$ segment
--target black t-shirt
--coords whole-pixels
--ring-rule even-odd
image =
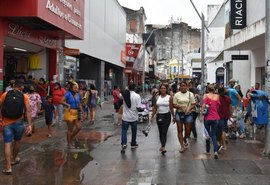
[[[53,104],[45,103],[43,107],[43,108],[45,112],[45,119],[51,120],[53,117],[53,112],[55,109],[54,105]]]

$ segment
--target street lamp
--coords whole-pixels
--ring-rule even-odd
[[[142,81],[143,95],[145,94],[145,55],[146,45],[149,40],[154,32],[158,30],[165,28],[163,27],[161,28],[157,28],[152,30],[149,35],[143,42],[143,75],[142,79],[143,77]]]

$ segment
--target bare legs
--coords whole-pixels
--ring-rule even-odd
[[[78,134],[82,127],[82,125],[80,121],[76,120],[72,122],[67,122],[68,129],[67,132],[67,147],[69,148],[73,148],[72,141],[74,137]],[[76,128],[74,131],[74,126],[76,126]]]
[[[184,143],[186,143],[186,139],[190,136],[191,128],[192,124],[190,123],[188,123],[184,124],[183,122],[179,122],[178,120],[177,124],[178,138],[178,139],[181,146],[180,152],[182,152],[180,153],[184,152]],[[183,127],[185,124],[185,135],[183,138]]]

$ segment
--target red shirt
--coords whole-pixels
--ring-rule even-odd
[[[38,84],[37,91],[41,97],[46,97],[47,95],[47,84]]]
[[[230,97],[226,96],[222,97],[220,95],[220,102],[221,104],[219,108],[219,115],[221,119],[229,119],[231,117],[230,106],[232,103],[232,101]]]
[[[219,99],[215,100],[212,99],[208,97],[207,97],[203,99],[203,103],[206,104],[210,105],[209,106],[208,114],[205,116],[205,120],[219,120],[220,118],[219,114],[218,113],[218,109],[220,106],[220,101]]]
[[[113,95],[114,101],[112,102],[117,103],[119,100],[120,92],[117,90],[113,90]]]
[[[59,105],[61,102],[65,94],[65,92],[64,88],[59,89],[53,90],[52,95],[52,100],[54,105]]]

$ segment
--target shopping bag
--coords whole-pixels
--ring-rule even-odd
[[[152,122],[150,120],[147,125],[142,131],[146,138],[148,136],[149,130],[150,132]]]
[[[210,139],[210,136],[206,128],[204,126],[203,129],[203,137],[206,139]]]

